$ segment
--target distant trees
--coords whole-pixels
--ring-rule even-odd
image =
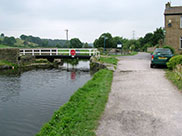
[[[141,38],[134,40],[136,39],[126,39],[122,37],[117,36],[115,37],[111,37],[113,36],[109,33],[103,33],[99,38],[94,41],[94,47],[98,48],[100,47],[104,48],[104,37],[106,37],[105,46],[107,48],[117,48],[117,44],[120,43],[122,43],[123,47],[122,46],[123,50],[129,50],[140,51],[144,51],[149,47],[155,46],[159,44],[163,44],[164,38],[165,37],[164,30],[163,28],[158,28],[152,33],[148,33],[143,37],[139,37]]]
[[[74,38],[70,40],[70,46],[68,47],[73,48],[82,48],[83,47],[83,43],[77,38]]]
[[[113,36],[109,33],[103,33],[99,38],[94,41],[94,47],[96,48],[100,48],[100,47],[104,48],[104,37],[105,39],[105,48],[117,48],[117,44],[120,43],[125,46],[129,44],[125,44],[129,41],[128,40],[122,37],[117,36],[115,37],[111,37]]]
[[[39,37],[35,37],[31,36],[21,35],[20,38],[25,41],[35,43],[41,46],[43,43],[43,42]]]
[[[41,39],[40,37],[36,37],[29,35],[31,36],[28,36],[23,34],[19,37],[23,40],[26,41],[27,44],[29,42],[34,43],[40,46],[45,47],[56,47],[60,48],[65,46],[66,42],[66,40],[59,40],[55,39],[57,40],[47,39]]]
[[[163,44],[164,38],[165,38],[164,29],[160,27],[161,28],[157,28],[153,33],[147,33],[144,37],[143,39],[142,36],[139,40],[141,44],[141,48],[142,50],[146,50],[148,46],[149,47],[152,47],[157,45],[160,44],[160,45]]]
[[[6,45],[12,46],[16,43],[16,39],[13,37],[9,37],[5,36],[2,42],[5,46]]]
[[[99,38],[94,41],[94,47],[96,48],[103,47],[104,49],[104,38],[105,40],[105,48],[112,48],[114,45],[113,39],[111,34],[109,33],[103,33]]]

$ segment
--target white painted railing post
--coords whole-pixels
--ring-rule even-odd
[[[91,49],[89,49],[89,56],[91,56]]]
[[[52,49],[50,49],[50,56],[52,56]]]
[[[93,56],[96,56],[97,55],[95,51],[96,51],[94,48],[93,52]]]
[[[56,55],[58,55],[58,49],[56,49]]]
[[[41,55],[41,49],[39,49],[39,55]]]
[[[23,55],[25,55],[25,49],[23,49]]]
[[[69,56],[71,56],[70,49],[69,50]]]
[[[34,56],[34,50],[32,48],[32,56]]]

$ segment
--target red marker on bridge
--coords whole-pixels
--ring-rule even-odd
[[[71,50],[70,53],[73,57],[74,56],[76,55],[76,51],[75,50]]]

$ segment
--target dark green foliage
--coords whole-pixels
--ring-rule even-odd
[[[38,37],[30,36],[32,35],[29,36],[25,35],[21,35],[20,38],[25,41],[25,43],[31,42],[32,43],[38,44],[39,46],[46,47],[63,47],[65,45],[66,41],[67,40],[56,40],[46,39],[42,39]]]
[[[105,47],[108,48],[117,48],[117,42],[122,43],[123,47],[122,48],[123,51],[146,51],[148,47],[152,47],[158,44],[163,44],[164,36],[165,38],[164,31],[162,28],[158,28],[152,33],[147,33],[145,36],[138,39],[133,39],[129,40],[118,36],[114,37],[109,33],[103,33],[99,38],[94,41],[94,47],[97,48],[104,48],[104,37],[108,37],[107,38],[105,42]]]
[[[16,42],[16,39],[13,37],[4,37],[4,39],[2,43],[5,45],[13,46]]]
[[[165,37],[164,33],[164,29],[160,27],[161,28],[157,28],[153,33],[148,33],[143,37],[145,38],[140,37],[142,38],[139,38],[141,49],[140,47],[141,51],[143,51],[141,50],[146,51],[147,49],[147,47],[152,47],[157,45],[158,44],[163,44],[164,38]]]
[[[81,88],[76,92],[74,94],[67,103],[62,106],[59,110],[55,112],[52,118],[48,123],[44,125],[40,132],[37,136],[94,136],[96,135],[94,131],[97,127],[99,118],[104,110],[108,97],[108,95],[110,91],[112,81],[112,77],[113,75],[111,71],[107,70],[101,70],[95,74],[93,78],[89,81]]]
[[[70,40],[70,48],[82,48],[83,47],[83,43],[77,38],[74,38]]]
[[[168,48],[173,52],[171,53],[175,54],[175,49],[173,47],[169,46],[163,46],[163,48]]]
[[[103,33],[99,38],[94,41],[94,47],[97,48],[104,48],[104,37],[108,38],[105,40],[105,48],[117,48],[117,44],[119,43],[123,45],[123,49],[122,47],[123,50],[128,50],[129,48],[128,40],[122,37],[117,36],[115,37],[111,37],[113,36],[109,33]]]
[[[172,57],[167,64],[167,67],[172,70],[173,69],[177,68],[176,67],[176,65],[181,64],[182,64],[182,55],[179,55]]]
[[[25,41],[35,43],[41,46],[42,44],[42,40],[38,37],[31,36],[21,35],[20,38]]]
[[[4,33],[1,33],[0,37],[4,38],[5,37]]]
[[[165,36],[164,33],[164,29],[160,27],[161,28],[157,28],[155,32],[154,30],[153,40],[152,45],[153,43],[153,46],[157,45],[161,39],[163,41]]]
[[[115,47],[113,39],[111,34],[109,33],[104,33],[98,38],[100,39],[96,39],[94,42],[94,47],[96,48],[103,47],[104,49],[104,36],[106,38],[105,41],[105,48],[114,48]]]

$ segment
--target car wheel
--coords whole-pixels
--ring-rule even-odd
[[[154,64],[150,64],[150,68],[154,68]]]

